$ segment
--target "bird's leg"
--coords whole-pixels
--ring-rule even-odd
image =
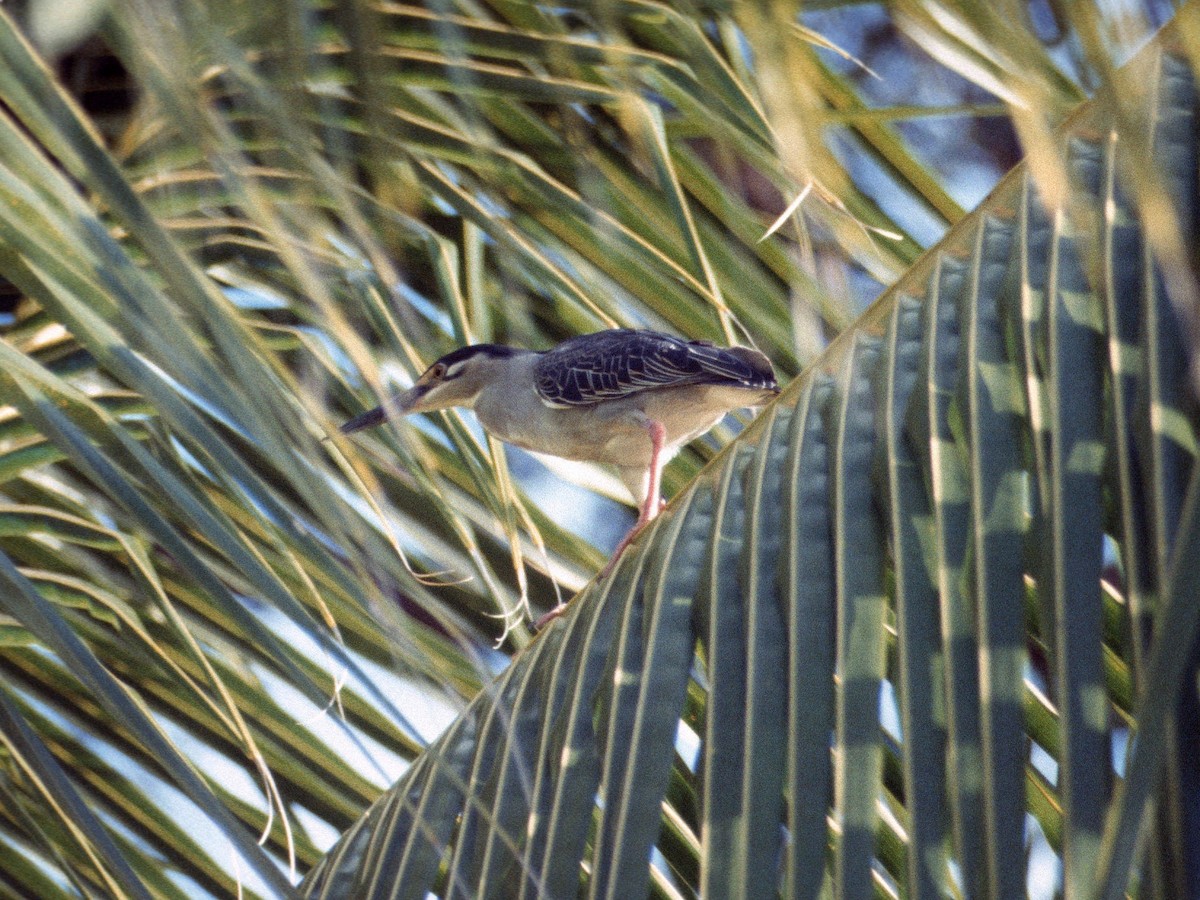
[[[647,491],[640,510],[639,518],[633,529],[634,533],[655,518],[664,505],[661,495],[661,480],[663,465],[662,456],[666,435],[665,425],[657,421],[651,420],[646,424],[651,440],[652,448]]]
[[[666,435],[666,427],[659,421],[647,419],[646,426],[651,442],[651,457],[648,475],[646,494],[639,508],[639,517],[631,529],[618,544],[608,562],[597,576],[599,580],[607,577],[626,548],[649,522],[653,520],[665,505],[665,501],[661,497],[661,478],[664,460],[662,458]],[[564,612],[566,608],[566,604],[560,604],[538,619],[534,625],[535,630],[540,630]]]
[[[611,572],[622,553],[646,525],[656,517],[663,505],[661,494],[661,478],[663,465],[662,452],[665,444],[666,430],[662,423],[654,420],[648,420],[646,425],[651,441],[651,454],[646,495],[641,504],[637,521],[617,546],[608,562],[598,575],[602,579]]]

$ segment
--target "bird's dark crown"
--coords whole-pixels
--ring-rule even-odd
[[[440,363],[448,367],[452,365],[481,355],[493,358],[501,358],[510,357],[525,352],[518,348],[503,345],[484,343],[482,344],[469,345],[455,350],[438,359],[433,365]]]

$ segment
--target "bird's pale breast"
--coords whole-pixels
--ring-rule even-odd
[[[483,427],[497,438],[525,449],[566,458],[628,467],[650,465],[651,446],[646,423],[648,419],[661,422],[666,430],[666,449],[668,456],[713,427],[731,410],[764,402],[771,396],[762,392],[724,386],[694,385],[644,391],[629,397],[588,406],[551,409],[529,394],[515,397],[502,391],[484,391],[476,402],[475,411]]]

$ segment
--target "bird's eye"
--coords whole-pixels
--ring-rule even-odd
[[[447,368],[445,364],[439,362],[430,368],[430,377],[434,379],[441,379],[446,374]]]

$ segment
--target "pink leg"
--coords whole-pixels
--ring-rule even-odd
[[[609,560],[598,576],[602,578],[608,575],[623,552],[647,524],[655,518],[664,504],[660,495],[663,463],[662,454],[666,436],[665,427],[659,422],[651,420],[647,424],[651,442],[651,457],[647,492],[640,507],[638,520],[617,546]]]
[[[649,482],[647,492],[640,511],[638,525],[644,525],[656,517],[662,505],[661,490],[661,480],[663,464],[661,459],[666,435],[665,427],[662,423],[655,421],[650,421],[647,426],[650,435],[652,449],[649,474]]]
[[[647,493],[640,506],[638,520],[617,546],[608,562],[600,572],[598,578],[607,577],[626,548],[666,504],[660,495],[663,463],[662,456],[666,435],[665,426],[660,422],[649,420],[646,425],[651,441],[651,455]],[[539,630],[563,613],[567,607],[563,604],[556,607],[538,619],[534,625],[535,630]]]

